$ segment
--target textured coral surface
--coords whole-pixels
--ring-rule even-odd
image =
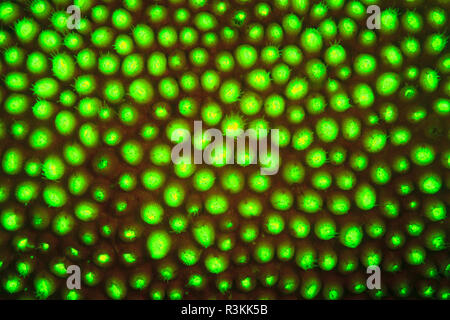
[[[447,212],[450,186],[449,101],[450,96],[448,34],[449,1],[305,0],[103,0],[20,0],[0,2],[0,297],[6,299],[285,299],[450,298]],[[211,164],[193,162],[194,154],[185,154],[177,165],[171,159],[171,150],[177,143],[191,140],[192,150],[208,150],[207,134],[194,135],[195,120],[205,129],[218,129],[233,143],[244,129],[278,130],[279,157],[274,148],[251,164],[252,149],[232,151],[225,146],[213,149]],[[73,264],[81,268],[81,290],[67,288],[67,268]],[[367,288],[368,266],[379,266],[382,288]],[[260,168],[279,168],[275,175],[261,174]],[[366,12],[368,5],[379,5],[381,15],[374,11]],[[253,138],[263,142],[262,130]],[[236,164],[224,163],[227,156]]]

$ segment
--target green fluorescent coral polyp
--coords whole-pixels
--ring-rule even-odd
[[[322,1],[255,0],[75,1],[83,13],[79,29],[68,29],[69,16],[64,7],[69,1],[6,1],[0,4],[0,298],[72,299],[141,297],[153,299],[212,298],[287,299],[405,298],[414,297],[449,299],[448,224],[448,206],[450,155],[448,124],[450,100],[448,37],[448,6],[442,1],[398,1],[387,7],[383,1],[326,0]],[[215,150],[211,165],[192,163],[194,155],[184,155],[179,163],[172,163],[171,150],[176,143],[189,141],[198,152],[211,146],[205,129],[216,129],[233,142],[246,129],[279,129],[280,160],[269,154],[252,164],[252,151],[248,148],[236,154],[237,165],[224,163],[229,156],[228,146]],[[66,268],[73,263],[82,269],[82,291],[65,288]],[[378,265],[383,273],[381,290],[368,290],[366,266]],[[366,9],[371,3],[381,6],[380,30],[368,30]],[[271,161],[281,166],[275,175],[263,175],[258,169]],[[193,130],[195,120],[203,120],[203,131],[195,136]],[[258,141],[268,135],[250,133],[250,138]]]

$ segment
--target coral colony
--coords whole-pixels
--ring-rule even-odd
[[[0,297],[6,299],[350,299],[417,298],[450,299],[450,258],[448,248],[448,211],[450,179],[450,54],[448,49],[449,1],[415,0],[175,0],[155,1],[133,0],[9,0],[0,2]],[[204,132],[210,129],[225,140],[235,142],[243,132],[248,133],[243,147],[230,149],[228,144],[219,144]],[[188,132],[192,152],[172,161],[173,148],[184,141]],[[269,142],[265,156],[255,158],[249,145],[264,139]],[[380,271],[380,286],[368,286],[369,268]],[[71,270],[80,271],[80,285],[76,289],[67,285]],[[195,151],[203,155],[209,150],[209,161],[194,162]],[[195,121],[201,121],[202,130],[194,134]],[[264,174],[261,169],[275,167],[274,174]]]

